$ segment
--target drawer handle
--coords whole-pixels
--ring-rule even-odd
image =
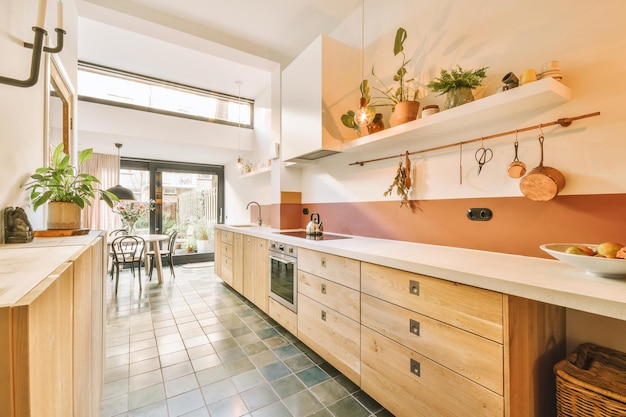
[[[326,312],[322,310],[321,313],[321,319],[324,321],[326,321]]]
[[[417,281],[411,280],[410,283],[409,290],[411,294],[419,296],[419,282]]]
[[[418,321],[411,319],[410,320],[410,332],[415,335],[418,336],[420,335],[420,324]]]
[[[326,286],[325,284],[321,284],[321,292],[322,294],[326,294]]]
[[[421,371],[421,366],[419,362],[413,359],[411,359],[410,363],[411,367],[410,372],[419,377],[422,375],[420,375]]]
[[[321,260],[321,266],[325,268],[326,266],[326,258],[322,257]]]

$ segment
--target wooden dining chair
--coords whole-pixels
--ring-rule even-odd
[[[167,241],[166,247],[161,249],[160,253],[162,260],[167,260],[170,270],[171,276],[175,279],[175,274],[173,264],[173,255],[174,251],[175,241],[177,237],[178,231],[173,231],[170,235]],[[152,272],[154,268],[155,254],[153,250],[146,252],[148,256],[150,268],[149,273],[149,281],[152,277]],[[159,244],[159,242],[155,242],[154,244]]]
[[[112,231],[108,234],[109,238],[109,241],[111,241],[116,237],[120,236],[127,235],[127,230],[122,228],[123,229],[116,229]],[[115,278],[114,277],[113,251],[112,250],[110,246],[109,248],[109,258],[110,266],[109,271],[111,279]]]
[[[135,275],[135,264],[137,267],[140,291],[142,291],[141,272],[141,264],[144,258],[145,243],[144,239],[139,236],[134,236],[124,235],[116,238],[112,241],[111,245],[113,253],[113,266],[116,272],[115,294],[117,294],[119,279],[120,268],[122,268],[126,265],[130,266],[133,279]]]

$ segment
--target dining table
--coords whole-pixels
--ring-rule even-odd
[[[156,268],[158,281],[159,285],[163,283],[162,270],[162,262],[161,253],[160,242],[168,240],[169,236],[165,234],[139,234],[136,236],[143,238],[146,244],[151,243],[153,248],[154,254],[154,260]],[[148,267],[148,261],[146,251],[144,252],[146,259],[145,263],[146,271]]]

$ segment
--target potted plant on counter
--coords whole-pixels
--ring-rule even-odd
[[[432,81],[426,86],[434,92],[438,92],[441,94],[447,94],[444,109],[452,108],[474,100],[472,89],[481,85],[483,80],[486,76],[486,71],[489,67],[484,67],[474,70],[465,70],[457,64],[457,68],[449,71],[442,69],[439,77]]]
[[[380,98],[388,101],[388,105],[392,105],[393,117],[395,120],[395,125],[405,123],[416,119],[419,109],[420,104],[417,100],[419,92],[414,85],[415,78],[407,76],[407,66],[411,60],[407,60],[404,51],[404,43],[407,38],[407,31],[401,27],[397,30],[394,42],[394,56],[402,54],[402,61],[401,65],[393,76],[393,81],[398,83],[397,88],[389,87],[377,76],[372,66],[372,74],[383,87],[383,89],[372,87],[384,96]]]
[[[116,196],[105,190],[94,188],[100,182],[95,176],[85,173],[79,173],[77,167],[70,165],[70,156],[63,153],[63,144],[58,144],[53,153],[50,166],[38,168],[31,177],[32,181],[26,184],[26,190],[30,190],[30,198],[33,204],[33,209],[36,210],[44,204],[48,202],[47,228],[51,230],[68,229],[81,229],[81,210],[87,205],[91,205],[91,200],[98,195],[109,207],[113,207],[113,202],[119,200]],[[92,157],[93,152],[91,148],[81,151],[78,155],[78,167]]]

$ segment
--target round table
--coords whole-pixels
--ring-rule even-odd
[[[165,234],[141,234],[136,236],[143,238],[146,243],[152,243],[153,248],[154,252],[154,259],[156,267],[158,282],[161,285],[163,281],[162,274],[162,262],[160,248],[160,242],[168,240],[169,236]],[[145,261],[146,269],[148,264],[147,259],[147,253],[146,256],[146,263]]]

